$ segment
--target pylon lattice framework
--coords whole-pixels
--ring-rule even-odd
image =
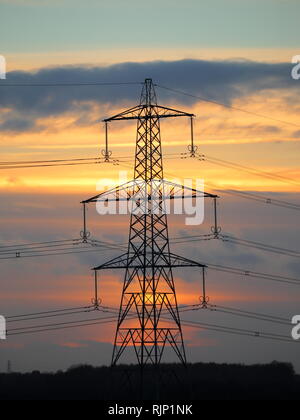
[[[168,187],[170,200],[188,196],[195,198],[201,196],[216,199],[217,196],[172,183],[164,180],[160,128],[160,118],[183,117],[191,118],[195,115],[158,105],[155,90],[152,79],[145,79],[139,105],[105,120],[107,133],[107,124],[112,121],[129,120],[137,120],[137,133],[134,178],[131,182],[83,201],[84,209],[87,203],[114,200],[119,202],[133,200],[141,211],[131,213],[128,249],[127,253],[95,268],[95,273],[101,270],[114,269],[125,269],[125,275],[112,357],[112,366],[118,362],[126,347],[133,346],[139,365],[142,367],[148,363],[160,365],[166,346],[171,346],[181,363],[186,364],[186,356],[172,268],[181,267],[200,267],[204,278],[205,265],[174,254],[170,252],[167,216],[165,209],[165,191]],[[106,159],[109,160],[108,143],[106,136]],[[137,318],[137,325],[133,326],[133,318]]]

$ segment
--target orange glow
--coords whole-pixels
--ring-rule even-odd
[[[300,173],[296,151],[298,139],[294,135],[295,127],[258,118],[254,116],[224,109],[211,104],[197,104],[192,107],[175,103],[170,105],[189,110],[198,116],[195,122],[195,136],[199,149],[199,153],[254,167],[270,173],[282,174],[291,178],[300,179]],[[94,193],[97,182],[114,186],[118,181],[119,171],[128,171],[128,178],[132,178],[135,134],[135,124],[113,126],[110,133],[111,147],[115,156],[132,156],[131,162],[117,166],[106,164],[69,167],[1,170],[0,175],[0,190],[16,192],[30,191],[36,193],[43,191],[61,193],[68,193],[77,191]],[[75,125],[76,115],[66,115],[56,118],[41,119],[39,123],[50,128],[44,133],[2,134],[0,141],[0,146],[4,146],[1,161],[38,160],[57,158],[61,159],[99,156],[104,140],[103,127],[79,127]],[[165,165],[166,177],[173,178],[175,172],[177,177],[186,178],[203,178],[207,184],[211,184],[221,188],[230,187],[260,191],[299,191],[299,187],[245,173],[210,163],[187,159],[180,159],[180,153],[185,152],[189,142],[189,128],[187,120],[162,124],[162,134],[163,150],[166,155]],[[268,97],[257,95],[235,101],[234,105],[262,114],[267,106],[269,116],[297,124],[299,115],[284,106],[284,99],[279,99],[271,92]],[[92,113],[95,119],[100,111],[99,106],[94,106]],[[109,115],[122,109],[106,109],[105,114]],[[178,158],[169,159],[168,153],[178,153]]]

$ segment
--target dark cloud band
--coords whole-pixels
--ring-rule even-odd
[[[12,110],[0,116],[0,131],[29,131],[35,128],[36,120],[42,117],[54,116],[69,112],[77,113],[81,112],[88,113],[93,104],[107,104],[114,105],[120,102],[136,102],[141,87],[133,85],[113,86],[38,86],[34,87],[14,86],[5,87],[5,83],[10,84],[42,83],[43,84],[104,82],[109,83],[129,81],[134,82],[141,82],[147,77],[151,77],[159,84],[178,89],[216,101],[229,104],[236,99],[252,93],[273,90],[290,89],[294,92],[299,92],[300,84],[291,78],[291,71],[292,65],[288,63],[262,63],[244,60],[230,61],[179,60],[181,61],[157,61],[141,63],[123,63],[100,67],[78,67],[70,66],[66,67],[48,68],[33,72],[16,71],[8,73],[6,81],[1,82],[0,93],[0,110],[8,109]],[[162,102],[169,101],[174,97],[174,93],[160,90],[159,95]],[[176,101],[187,104],[193,104],[198,99],[182,96],[176,96]]]

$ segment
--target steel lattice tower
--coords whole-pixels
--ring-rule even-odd
[[[117,363],[127,346],[133,346],[139,364],[142,368],[148,363],[159,365],[167,345],[172,347],[181,363],[187,363],[173,274],[173,267],[201,267],[201,277],[204,281],[204,265],[171,253],[170,249],[165,197],[172,199],[187,197],[194,198],[198,196],[215,198],[216,196],[175,184],[164,180],[160,126],[160,119],[164,118],[185,116],[192,119],[194,115],[158,105],[155,90],[152,79],[145,79],[139,105],[105,120],[106,126],[110,121],[127,120],[137,120],[137,131],[134,180],[83,202],[84,206],[88,203],[101,201],[134,202],[137,211],[131,213],[128,252],[94,269],[96,274],[99,270],[112,269],[126,269],[112,357],[112,366]],[[111,153],[106,149],[105,157],[108,161]]]

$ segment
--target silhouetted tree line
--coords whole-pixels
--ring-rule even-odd
[[[164,364],[157,370],[151,365],[144,370],[142,378],[140,368],[134,365],[122,365],[114,368],[104,367],[94,367],[86,365],[74,366],[65,372],[59,371],[55,373],[41,373],[37,371],[24,374],[18,373],[0,374],[0,400],[102,400],[106,401],[123,400],[155,400],[159,399],[177,402],[187,400],[300,400],[300,376],[296,375],[291,364],[274,362],[270,364],[246,366],[237,364],[198,363],[188,365],[187,369],[177,364]]]

